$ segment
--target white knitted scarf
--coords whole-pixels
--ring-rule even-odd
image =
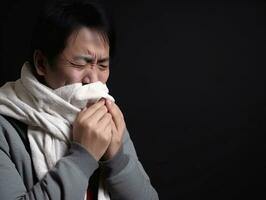
[[[39,179],[42,179],[45,175],[67,151],[71,138],[71,128],[76,116],[81,109],[86,106],[88,102],[94,102],[102,97],[110,99],[114,101],[113,97],[108,94],[108,89],[106,85],[100,82],[91,83],[83,86],[81,83],[77,83],[61,87],[54,90],[40,83],[33,74],[29,63],[25,62],[21,71],[21,78],[14,82],[9,82],[0,88],[0,113],[11,117],[23,122],[28,125],[28,130],[27,134],[29,139],[33,162],[35,170]],[[105,200],[110,199],[108,193],[100,182],[98,193],[98,200]]]

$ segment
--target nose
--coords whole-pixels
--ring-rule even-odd
[[[85,84],[93,83],[99,81],[97,70],[96,68],[98,67],[95,65],[91,65],[93,66],[88,67],[88,69],[86,69],[83,76],[82,82],[83,86]]]

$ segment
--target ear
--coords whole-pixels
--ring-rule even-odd
[[[34,53],[33,57],[34,61],[35,68],[38,75],[43,76],[45,76],[47,72],[47,69],[49,66],[48,60],[44,54],[43,54],[41,50],[35,50]]]

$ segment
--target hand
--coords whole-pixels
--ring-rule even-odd
[[[121,146],[123,142],[123,134],[126,126],[125,123],[123,115],[121,111],[117,105],[113,102],[109,100],[106,100],[106,104],[108,111],[112,116],[111,124],[112,126],[112,136],[111,141],[106,152],[105,153],[102,159],[104,160],[108,160],[113,158],[118,151]]]
[[[73,125],[73,141],[77,142],[87,149],[88,152],[98,161],[103,155],[106,151],[111,141],[112,135],[112,117],[105,105],[105,100],[101,99],[100,101],[88,107],[83,108],[79,113]]]

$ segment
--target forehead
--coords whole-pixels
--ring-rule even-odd
[[[76,53],[85,54],[92,54],[98,57],[107,56],[109,55],[109,45],[107,41],[102,34],[101,34],[95,30],[90,29],[85,27],[80,28],[80,29],[73,31],[70,35],[67,40],[66,47],[64,51],[67,53],[73,53],[78,54]]]

